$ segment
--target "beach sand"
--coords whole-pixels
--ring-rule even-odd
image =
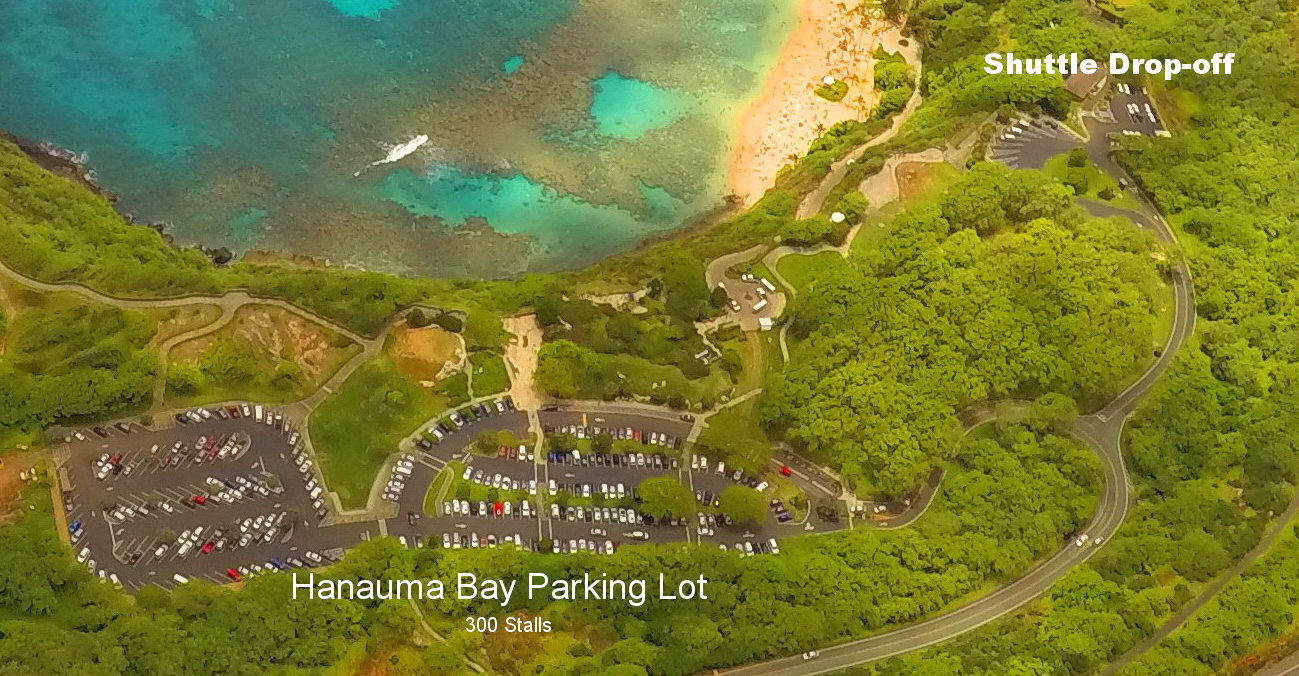
[[[758,200],[772,185],[779,169],[805,153],[810,143],[836,123],[850,119],[865,119],[877,101],[873,80],[873,53],[881,43],[896,44],[895,36],[884,34],[899,31],[885,20],[872,15],[856,0],[801,0],[799,26],[782,47],[776,65],[767,77],[759,95],[744,113],[730,159],[727,177],[728,190],[747,206]],[[829,102],[813,92],[827,75],[848,82],[849,92],[841,102]]]

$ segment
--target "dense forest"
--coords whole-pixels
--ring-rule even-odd
[[[1166,0],[1160,3],[1138,3],[1123,13],[1127,23],[1118,31],[1127,52],[1189,58],[1233,50],[1248,67],[1232,77],[1180,76],[1162,99],[1164,117],[1180,132],[1167,139],[1125,139],[1118,156],[1180,232],[1192,269],[1197,295],[1197,343],[1188,347],[1128,428],[1126,444],[1140,502],[1112,542],[1023,613],[989,625],[944,645],[859,671],[878,675],[1049,673],[1088,673],[1124,652],[1192,596],[1195,586],[1225,569],[1255,543],[1265,524],[1293,498],[1299,473],[1299,354],[1293,331],[1299,311],[1296,229],[1299,205],[1292,178],[1299,173],[1299,95],[1291,85],[1299,65],[1293,29],[1296,19],[1294,2]],[[1271,566],[1286,567],[1292,546],[1284,545],[1261,570],[1247,576],[1159,649],[1125,669],[1123,675],[1208,674],[1232,656],[1289,629],[1299,609],[1289,585]]]
[[[1063,114],[1069,106],[1056,77],[993,78],[979,69],[983,52],[1012,45],[1018,53],[1123,51],[1191,58],[1234,50],[1246,66],[1231,77],[1182,76],[1156,95],[1178,133],[1167,139],[1124,139],[1118,156],[1178,230],[1197,285],[1198,332],[1128,427],[1125,446],[1138,501],[1118,535],[1027,609],[944,644],[856,670],[878,675],[1090,674],[1134,644],[1255,543],[1267,522],[1293,498],[1299,474],[1299,264],[1294,223],[1299,222],[1299,128],[1294,0],[1165,0],[1131,3],[1122,26],[1107,28],[1082,16],[1073,0],[887,0],[924,45],[923,104],[899,138],[862,158],[844,183],[869,175],[891,151],[920,148],[1008,105]],[[878,491],[898,491],[955,447],[955,409],[977,399],[1056,392],[1082,398],[1111,391],[1149,355],[1153,243],[1127,225],[1083,219],[1060,190],[1036,177],[980,165],[963,190],[937,205],[902,215],[881,247],[799,300],[800,363],[772,383],[766,421]],[[955,452],[938,504],[913,528],[888,534],[870,530],[792,540],[779,557],[736,558],[711,548],[634,547],[604,559],[544,557],[501,549],[479,553],[404,550],[385,540],[359,547],[331,575],[357,577],[464,570],[503,571],[707,571],[723,593],[706,605],[520,607],[556,619],[561,631],[525,645],[487,636],[492,666],[506,673],[677,674],[795,651],[917,619],[985,585],[1021,572],[1085,520],[1098,487],[1093,462],[1075,443],[1044,430],[1002,424]],[[385,655],[389,674],[454,673],[463,645],[408,646],[416,618],[405,604],[292,603],[285,576],[257,577],[240,592],[192,584],[172,593],[144,589],[134,602],[89,577],[57,543],[39,485],[27,499],[37,506],[0,531],[0,674],[149,674],[286,673],[358,666],[366,656]],[[215,268],[199,252],[173,249],[150,229],[124,225],[106,201],[38,170],[11,145],[0,141],[0,248],[8,265],[46,281],[77,280],[124,297],[214,292],[239,287],[294,300],[360,333],[375,333],[395,309],[419,300],[467,310],[483,341],[500,340],[489,312],[525,306],[557,289],[552,277],[493,283],[406,280],[367,273],[249,265]],[[2,321],[7,356],[0,366],[0,424],[27,428],[63,418],[130,409],[145,397],[154,365],[141,349],[151,333],[131,312],[50,308]],[[832,129],[755,209],[669,247],[678,255],[654,263],[655,246],[591,269],[659,278],[666,313],[685,322],[710,312],[701,269],[681,265],[787,230],[798,192],[825,174],[835,157],[888,124],[884,119]],[[1204,673],[1290,627],[1295,617],[1294,543],[1288,542],[1126,676]],[[469,609],[444,603],[427,610],[448,620]],[[609,355],[569,342],[578,358]],[[83,316],[100,326],[89,343]],[[1044,254],[1056,264],[1033,267]]]
[[[515,602],[505,612],[544,613],[557,631],[487,655],[493,667],[506,674],[689,674],[707,668],[789,653],[918,619],[991,582],[1022,573],[1035,559],[1055,549],[1091,515],[1100,481],[1096,458],[1073,441],[1044,429],[1009,424],[990,427],[961,447],[940,497],[917,525],[898,531],[859,529],[833,535],[786,538],[780,556],[744,558],[711,546],[651,545],[623,548],[610,557],[542,555],[506,548],[483,551],[402,548],[389,538],[363,543],[327,574],[338,579],[411,578],[453,579],[460,571],[507,579],[541,571],[554,578],[606,573],[614,577],[656,579],[661,570],[681,578],[706,575],[711,599],[693,602],[656,601],[639,608],[617,603]],[[0,674],[135,674],[139,675],[261,673],[338,664],[412,634],[417,623],[407,603],[291,601],[287,575],[260,576],[238,591],[195,582],[170,593],[146,587],[133,603],[87,573],[56,539],[45,486],[33,485],[19,521],[0,532]],[[462,602],[453,598],[428,604],[429,619],[463,642],[462,619],[466,613],[500,614],[497,601]],[[406,659],[388,674],[456,673],[458,651],[475,646],[434,646]],[[1007,513],[1036,515],[1026,520],[1004,518]],[[486,641],[511,641],[504,632]]]
[[[0,442],[35,433],[59,421],[94,418],[108,412],[128,410],[148,405],[156,366],[156,355],[144,349],[154,333],[154,321],[138,313],[32,293],[25,296],[32,304],[2,327],[5,349],[0,357]]]
[[[1153,236],[1122,220],[1091,221],[1073,204],[1070,189],[1035,172],[1013,172],[1000,165],[981,164],[931,206],[909,210],[894,220],[881,242],[862,257],[818,275],[800,302],[793,334],[808,336],[794,351],[788,368],[769,383],[762,411],[765,422],[874,493],[894,496],[914,486],[950,452],[960,407],[992,399],[1033,398],[1055,391],[1082,400],[1119,391],[1150,358],[1158,275],[1152,256],[1160,251]]]

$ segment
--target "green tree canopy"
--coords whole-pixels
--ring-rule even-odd
[[[690,489],[674,476],[652,477],[641,482],[637,490],[641,503],[641,511],[654,517],[671,517],[682,518],[693,514],[695,510],[695,499]]]

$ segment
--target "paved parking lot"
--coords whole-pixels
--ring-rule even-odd
[[[150,583],[170,585],[176,575],[194,579],[227,580],[226,570],[252,570],[273,560],[303,559],[305,565],[327,551],[349,547],[379,532],[375,523],[323,528],[306,483],[319,481],[314,472],[300,473],[290,441],[296,434],[286,426],[272,426],[245,418],[213,418],[156,431],[133,427],[130,434],[109,427],[105,439],[85,431],[69,444],[70,455],[63,466],[65,506],[70,527],[79,526],[74,549],[108,576],[113,575],[129,590]],[[219,452],[229,442],[229,450],[223,457]],[[261,516],[261,528],[252,528]]]
[[[1053,157],[1084,145],[1102,149],[1101,153],[1089,153],[1094,156],[1103,155],[1110,145],[1109,134],[1128,134],[1155,135],[1163,130],[1162,122],[1158,120],[1150,100],[1140,88],[1126,86],[1126,93],[1111,83],[1108,101],[1100,104],[1097,117],[1087,118],[1087,125],[1092,137],[1085,142],[1054,119],[1045,117],[1033,118],[1021,116],[999,130],[989,153],[990,158],[1014,168],[1040,169]]]
[[[177,576],[226,582],[229,569],[242,575],[262,569],[317,565],[368,538],[388,533],[412,545],[482,546],[509,541],[534,549],[544,539],[554,540],[559,551],[594,550],[642,542],[707,541],[733,548],[814,529],[824,531],[839,527],[816,519],[777,521],[775,507],[761,528],[728,526],[696,516],[676,521],[650,519],[634,511],[636,489],[643,480],[667,474],[676,476],[707,503],[741,478],[709,466],[693,470],[685,443],[694,421],[646,414],[548,410],[537,414],[543,430],[593,435],[596,429],[613,430],[616,436],[640,435],[642,444],[628,438],[635,455],[593,457],[537,452],[527,413],[500,406],[440,427],[441,440],[422,430],[401,446],[402,453],[379,472],[383,499],[396,504],[396,518],[333,526],[321,480],[292,425],[274,417],[271,425],[243,415],[210,415],[155,432],[137,426],[76,432],[62,472],[69,523],[75,531],[74,551],[130,590],[146,584],[171,585]],[[434,478],[455,460],[467,464],[469,479],[500,495],[502,503],[463,499],[451,487],[466,480],[463,470],[446,483],[425,512],[425,499]],[[526,448],[491,456],[468,452],[481,432],[509,430]]]
[[[492,430],[507,430],[531,444],[532,440],[527,413],[512,410],[487,416],[454,429],[432,448],[425,450],[416,448],[411,452],[417,457],[412,474],[398,500],[398,518],[386,524],[389,534],[407,539],[412,546],[418,537],[420,542],[437,542],[440,546],[442,533],[478,534],[484,542],[490,534],[500,541],[506,536],[518,536],[528,547],[539,538],[539,524],[537,518],[525,519],[517,515],[506,517],[486,517],[428,514],[424,510],[425,497],[433,480],[449,461],[467,461],[472,468],[504,474],[522,481],[537,478],[537,466],[521,462],[470,455],[467,450],[481,432]]]

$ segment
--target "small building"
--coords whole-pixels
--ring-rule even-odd
[[[1103,89],[1108,80],[1108,68],[1102,63],[1094,73],[1075,73],[1066,78],[1064,84],[1066,91],[1078,101],[1084,100],[1094,95]]]
[[[763,331],[767,331],[773,329],[774,323],[772,319],[768,317],[762,317],[758,319],[760,329]]]

